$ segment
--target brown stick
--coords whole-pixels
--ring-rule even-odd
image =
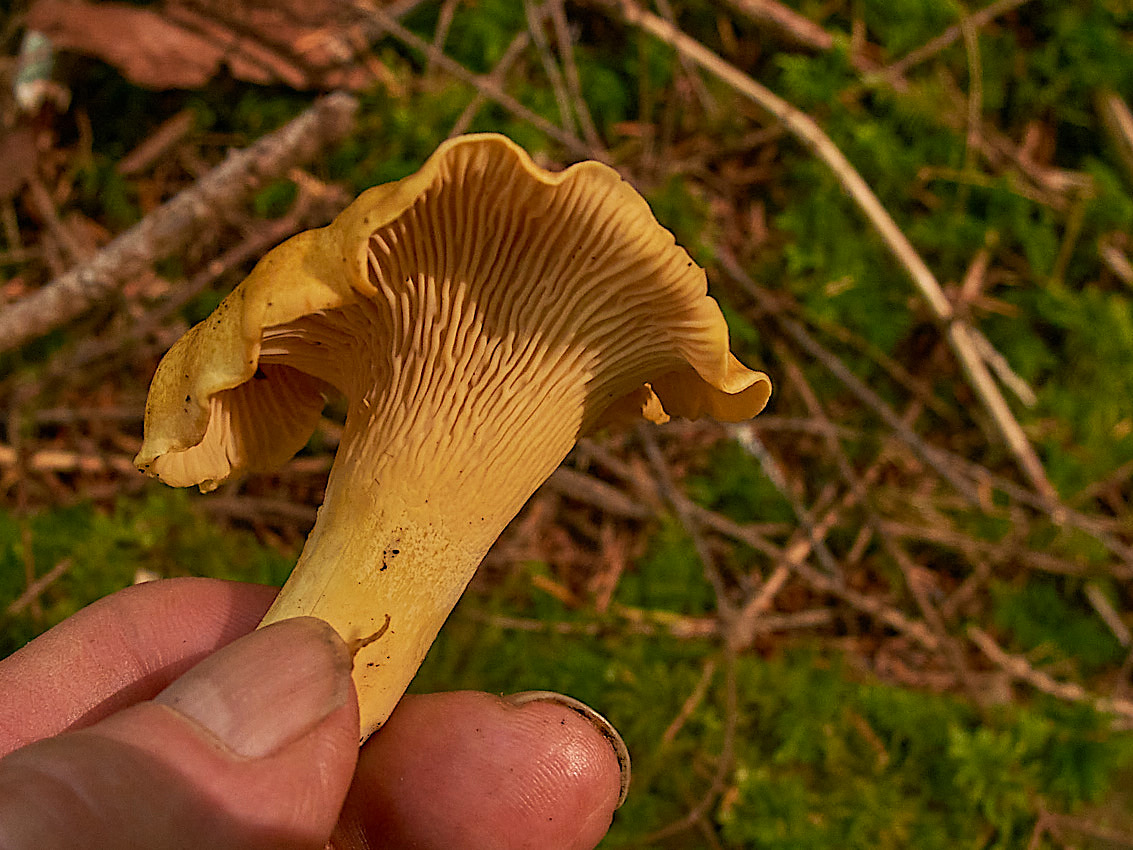
[[[794,10],[774,0],[728,0],[728,4],[742,14],[760,23],[771,26],[797,44],[818,51],[825,51],[834,48],[834,38],[820,26]]]
[[[594,149],[603,149],[602,143],[582,92],[580,75],[573,54],[573,46],[565,11],[563,0],[549,0],[550,14],[555,36],[557,50],[560,56],[572,105],[585,139]]]
[[[11,350],[73,320],[116,293],[121,285],[157,260],[183,250],[203,225],[242,203],[272,179],[309,159],[350,132],[359,103],[351,95],[336,93],[319,100],[294,120],[246,149],[229,154],[226,160],[189,188],[181,192],[110,243],[89,262],[72,269],[33,294],[5,308],[0,315],[0,352]]]
[[[884,78],[895,79],[905,75],[912,67],[925,61],[945,49],[963,36],[963,29],[965,25],[976,29],[988,23],[995,18],[1023,5],[1030,0],[997,0],[967,17],[965,24],[956,24],[946,29],[939,35],[920,47],[913,50],[900,59],[882,69],[878,74]]]
[[[529,45],[532,37],[528,31],[521,31],[515,35],[499,61],[488,76],[502,86],[511,67]],[[466,106],[449,132],[449,138],[465,133],[479,111],[489,99],[479,91]]]
[[[1059,681],[1044,672],[1037,670],[1022,656],[1009,653],[1002,649],[988,633],[973,625],[968,628],[968,636],[989,660],[1001,668],[1013,678],[1025,682],[1041,692],[1069,702],[1090,704],[1099,712],[1117,715],[1128,720],[1133,720],[1133,701],[1099,696],[1090,693],[1076,683]]]
[[[609,159],[604,152],[592,150],[586,143],[529,109],[504,90],[502,83],[489,76],[476,74],[439,51],[435,47],[400,24],[379,6],[367,7],[359,3],[358,8],[362,9],[395,38],[412,48],[423,53],[440,69],[475,88],[479,93],[496,102],[558,142],[577,155],[605,160]]]
[[[730,628],[737,612],[715,560],[708,548],[699,524],[688,507],[688,501],[673,480],[670,470],[655,438],[647,425],[643,425],[637,430],[660,492],[673,509],[692,542],[700,560],[706,577],[714,590],[718,615],[725,627]]]
[[[24,593],[6,607],[6,614],[14,617],[33,604],[44,591],[67,571],[71,565],[71,559],[65,558],[59,562],[50,570],[30,583]]]

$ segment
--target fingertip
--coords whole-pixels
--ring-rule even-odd
[[[551,691],[540,690],[519,692],[503,697],[506,702],[518,707],[531,703],[546,702],[561,706],[573,712],[589,723],[602,738],[607,742],[614,753],[619,769],[619,794],[615,808],[620,808],[624,803],[628,795],[631,779],[631,757],[627,746],[617,729],[606,717],[584,702],[568,695]]]
[[[361,833],[390,847],[460,848],[473,847],[513,848],[535,846],[548,850],[593,848],[607,831],[621,793],[621,771],[617,754],[605,735],[575,709],[542,699],[516,705],[502,698],[472,691],[405,697],[384,727],[363,749],[354,786],[347,800],[341,846],[353,846]]]

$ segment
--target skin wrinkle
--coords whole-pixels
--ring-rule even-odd
[[[274,588],[214,583],[203,579],[185,578],[135,586],[115,594],[113,603],[99,601],[77,613],[66,623],[38,639],[37,653],[49,659],[48,675],[44,675],[44,662],[32,662],[31,650],[20,650],[6,660],[0,675],[0,693],[20,695],[0,705],[0,756],[35,739],[57,734],[65,729],[88,725],[137,700],[149,699],[205,655],[252,628],[275,594]],[[192,634],[192,641],[170,639],[169,635]],[[187,609],[182,600],[192,593],[194,605]],[[152,657],[146,662],[138,661],[142,652]],[[47,705],[51,710],[35,709]]]
[[[69,813],[69,822],[82,834],[96,832],[105,815],[99,799],[90,793],[95,790],[74,781],[71,766],[63,759],[40,758],[29,765],[24,764],[19,774],[20,780],[19,786],[7,789],[0,782],[0,798],[19,799],[24,806],[41,806],[40,800],[51,800],[50,808],[37,815],[27,812],[28,820],[50,824],[53,820],[54,809],[63,808]],[[0,823],[0,848],[7,847],[7,841],[4,837],[4,827]]]

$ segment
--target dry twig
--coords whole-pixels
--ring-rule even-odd
[[[728,4],[740,13],[753,20],[770,26],[796,44],[818,51],[825,51],[834,48],[834,39],[829,33],[806,17],[775,0],[728,0]]]
[[[493,70],[489,73],[489,78],[502,86],[512,66],[531,42],[531,34],[527,31],[521,31],[514,36]],[[465,133],[479,111],[488,100],[484,93],[479,91],[466,106],[449,132],[449,138]]]
[[[1133,701],[1099,696],[1090,693],[1076,683],[1059,681],[1044,672],[1037,670],[1022,656],[1009,653],[1002,649],[988,633],[973,625],[968,628],[968,636],[987,658],[1015,679],[1026,683],[1042,692],[1068,702],[1088,704],[1101,713],[1117,715],[1126,721],[1133,722]]]
[[[65,558],[59,562],[50,570],[30,583],[24,592],[7,606],[6,611],[7,616],[16,616],[29,607],[58,579],[64,575],[71,566],[71,559]]]
[[[911,51],[903,57],[877,72],[879,76],[893,80],[903,77],[912,68],[936,55],[963,37],[965,23],[952,25],[939,35],[922,46]],[[997,0],[967,17],[966,25],[974,29],[978,29],[993,20],[1029,2],[1029,0]]]
[[[403,26],[379,6],[368,6],[359,2],[355,5],[397,39],[426,56],[440,69],[475,88],[482,95],[498,103],[506,109],[558,142],[577,155],[607,160],[604,152],[592,150],[585,142],[533,112],[504,90],[502,83],[493,77],[476,74],[437,50],[434,46]]]

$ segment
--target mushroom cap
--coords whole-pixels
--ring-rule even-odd
[[[350,354],[351,336],[365,335],[370,356],[395,349],[401,363],[414,345],[434,350],[436,369],[465,369],[456,381],[461,392],[489,376],[494,363],[535,340],[544,353],[519,356],[520,361],[570,360],[584,377],[582,392],[573,394],[551,377],[533,391],[568,395],[582,402],[572,421],[575,435],[637,416],[660,422],[672,415],[742,421],[763,409],[771,390],[767,375],[747,369],[730,353],[727,327],[716,302],[707,295],[706,275],[655,219],[643,198],[606,165],[587,161],[553,173],[536,166],[525,151],[503,136],[479,133],[444,142],[415,175],[365,191],[326,227],[298,234],[269,252],[211,316],[187,332],[167,353],[154,376],[146,408],[144,444],[135,461],[140,469],[173,485],[211,489],[237,471],[266,471],[279,466],[307,443],[330,391],[344,392],[353,408],[376,401],[371,380],[390,383],[396,375],[359,367],[361,358]],[[418,377],[397,407],[403,411],[428,377]],[[418,284],[427,279],[445,281],[437,291]],[[471,339],[477,330],[487,333],[489,344]],[[512,394],[518,376],[502,390]]]

